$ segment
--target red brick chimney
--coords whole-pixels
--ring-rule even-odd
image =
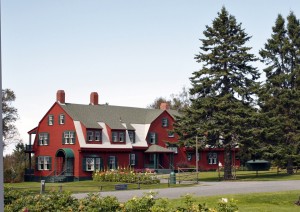
[[[65,94],[64,90],[58,90],[56,96],[56,101],[62,104],[65,104]]]
[[[92,92],[90,95],[90,104],[93,105],[98,105],[98,93],[96,92]]]
[[[169,110],[170,108],[170,107],[169,103],[165,102],[162,102],[160,105],[160,109],[163,110]]]

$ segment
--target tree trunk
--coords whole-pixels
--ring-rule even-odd
[[[232,172],[232,165],[231,152],[231,148],[229,145],[224,148],[224,180],[231,180],[233,179]]]
[[[294,174],[293,169],[293,161],[291,157],[289,157],[287,163],[287,174],[291,175]]]

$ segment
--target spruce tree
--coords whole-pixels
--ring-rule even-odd
[[[262,117],[266,120],[266,124],[263,128],[264,141],[265,141],[266,156],[275,161],[279,165],[286,165],[288,174],[293,174],[293,163],[299,158],[300,140],[300,24],[295,15],[291,12],[287,18],[287,24],[285,24],[285,19],[279,14],[276,20],[275,25],[272,29],[273,31],[270,39],[268,39],[263,49],[260,50],[260,54],[267,67],[263,70],[266,74],[266,82],[263,87],[260,94],[260,106],[262,110]]]
[[[250,64],[258,59],[248,51],[252,49],[245,45],[251,37],[245,32],[240,23],[237,23],[236,18],[228,13],[224,6],[212,22],[212,26],[206,26],[206,30],[203,32],[204,38],[200,40],[202,44],[200,48],[200,52],[195,57],[198,63],[202,66],[200,70],[193,73],[193,76],[190,78],[192,86],[190,93],[192,102],[190,107],[184,111],[181,117],[178,117],[175,126],[175,130],[186,145],[193,145],[196,137],[201,138],[202,147],[219,147],[224,148],[224,180],[232,179],[232,150],[236,147],[251,142],[252,138],[251,132],[252,126],[255,122],[253,118],[256,111],[254,107],[254,101],[253,96],[258,86],[256,81],[259,77],[258,70]]]

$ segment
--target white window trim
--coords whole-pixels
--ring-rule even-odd
[[[59,124],[61,125],[65,124],[65,115],[64,114],[60,114],[59,117]]]

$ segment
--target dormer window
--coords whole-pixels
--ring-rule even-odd
[[[128,133],[130,140],[131,143],[135,143],[135,131],[131,130],[129,130]]]
[[[101,130],[98,130],[90,129],[88,130],[87,131],[87,141],[90,142],[98,142],[102,141],[102,135]]]
[[[59,124],[61,125],[65,124],[65,115],[64,114],[60,114],[59,117]]]
[[[49,115],[48,118],[48,125],[51,126],[54,124],[54,116],[53,115]]]
[[[163,118],[162,121],[162,127],[168,127],[168,119],[167,118]]]
[[[121,131],[112,131],[112,142],[117,143],[124,143],[126,139],[125,138],[125,132]]]

